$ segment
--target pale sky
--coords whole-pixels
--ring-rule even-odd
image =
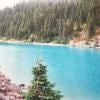
[[[3,9],[7,7],[12,7],[18,3],[23,1],[58,1],[58,0],[0,0],[0,9]],[[68,0],[68,1],[72,1],[72,0]],[[74,0],[73,0],[74,1]]]
[[[7,7],[12,7],[17,3],[24,1],[29,1],[27,0],[0,0],[0,9],[3,9]]]
[[[0,0],[0,9],[3,9],[7,7],[12,7],[16,4],[20,2],[24,1],[28,2],[26,1],[54,1],[52,0]],[[55,1],[56,1],[57,0],[55,0]]]

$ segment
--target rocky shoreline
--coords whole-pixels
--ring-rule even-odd
[[[86,41],[80,41],[76,43],[75,43],[72,41],[71,40],[69,44],[67,44],[71,47],[75,47],[86,48],[95,48],[100,49],[100,46],[95,44],[94,42],[90,42],[87,44],[86,45]]]
[[[100,45],[96,45],[96,43],[94,42],[89,42],[87,44],[85,40],[84,40],[76,42],[75,42],[72,40],[68,42],[70,43],[66,44],[60,44],[51,42],[49,43],[45,43],[31,42],[31,43],[26,41],[22,41],[12,40],[4,41],[6,40],[0,40],[1,43],[6,43],[19,44],[29,44],[38,45],[42,45],[55,46],[61,46],[74,47],[87,48],[96,48],[100,49]]]
[[[11,82],[12,81],[1,72],[0,73],[0,100],[24,100],[24,96],[23,95],[22,96],[25,85],[23,84],[17,85]]]

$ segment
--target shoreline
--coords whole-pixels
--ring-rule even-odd
[[[10,43],[14,44],[12,43],[17,44],[29,44],[38,45],[42,45],[55,46],[67,46],[69,44],[65,44],[53,43],[54,42],[47,43],[35,42],[28,42],[15,40],[14,41],[10,40],[0,40],[0,43]]]
[[[86,45],[85,42],[86,41],[81,41],[77,43],[72,43],[71,41],[67,44],[61,44],[52,42],[48,43],[34,42],[27,42],[23,40],[24,41],[12,40],[0,40],[0,43],[5,43],[18,44],[28,44],[39,45],[43,45],[47,46],[45,45],[50,46],[61,46],[70,47],[83,48],[87,48],[100,49],[100,45],[99,47],[94,46],[94,45],[92,42],[90,45]]]

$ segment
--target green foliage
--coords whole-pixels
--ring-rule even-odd
[[[80,28],[83,23],[86,23],[88,26],[88,34],[91,35],[91,34],[94,35],[95,33],[95,25],[96,25],[100,26],[99,22],[100,16],[100,0],[72,0],[70,3],[69,0],[61,0],[61,3],[60,1],[55,3],[56,2],[51,2],[48,0],[49,1],[45,3],[41,2],[33,2],[31,1],[27,3],[23,2],[19,4],[12,8],[7,8],[1,11],[0,12],[0,37],[6,37],[7,39],[12,38],[14,38],[20,40],[27,40],[31,42],[36,41],[36,42],[39,41],[48,42],[52,41],[57,37],[63,38],[61,39],[65,41],[73,34],[74,29],[73,29],[76,24],[78,26],[76,31],[81,31],[81,28]],[[37,35],[37,38],[30,38],[31,34]]]
[[[29,89],[29,91],[26,96],[26,100],[61,100],[62,96],[60,91],[54,90],[54,88],[55,84],[53,84],[48,80],[47,75],[47,66],[44,65],[41,61],[37,61],[36,67],[35,65],[33,68],[33,69],[32,73],[34,77],[33,76],[32,84]]]

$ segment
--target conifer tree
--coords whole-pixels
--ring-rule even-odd
[[[32,79],[32,84],[29,89],[29,94],[28,92],[27,100],[61,100],[62,96],[60,91],[54,90],[54,88],[55,84],[53,84],[48,80],[47,73],[47,66],[44,65],[41,61],[37,61],[36,66],[33,67],[32,73],[34,76],[33,81]]]

